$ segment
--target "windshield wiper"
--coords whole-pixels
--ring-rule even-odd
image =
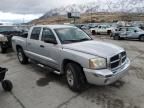
[[[62,40],[64,41],[71,42],[76,42],[80,40]]]
[[[64,43],[70,43],[75,42],[79,42],[79,40],[63,40]]]
[[[79,41],[83,41],[92,40],[88,38],[84,38],[82,39],[77,40]]]

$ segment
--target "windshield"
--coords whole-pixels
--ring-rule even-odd
[[[138,27],[135,27],[135,30],[140,32],[144,31]]]
[[[76,42],[86,41],[91,40],[93,39],[91,38],[83,31],[77,28],[74,28],[70,27],[68,28],[63,28],[55,29],[55,31],[57,34],[62,44]]]

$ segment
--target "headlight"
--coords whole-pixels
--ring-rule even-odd
[[[105,58],[98,57],[96,58],[90,59],[89,62],[89,68],[92,69],[103,69],[107,68],[107,62]]]

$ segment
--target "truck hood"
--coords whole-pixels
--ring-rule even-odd
[[[115,45],[103,42],[98,41],[94,41],[94,40],[92,41],[88,41],[76,43],[68,44],[63,45],[63,48],[66,49],[72,50],[80,52],[85,53],[96,56],[104,57],[105,58],[110,57],[119,53],[123,51],[124,51],[124,49]]]

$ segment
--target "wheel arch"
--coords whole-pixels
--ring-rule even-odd
[[[21,45],[16,45],[16,50],[17,52],[19,48],[23,49]]]
[[[83,68],[81,64],[73,60],[69,59],[64,59],[62,63],[61,68],[63,75],[65,72],[65,66],[69,63],[74,63],[80,66],[83,71]]]
[[[142,35],[139,35],[139,39],[142,37],[140,36],[144,36],[144,34],[140,34]]]

